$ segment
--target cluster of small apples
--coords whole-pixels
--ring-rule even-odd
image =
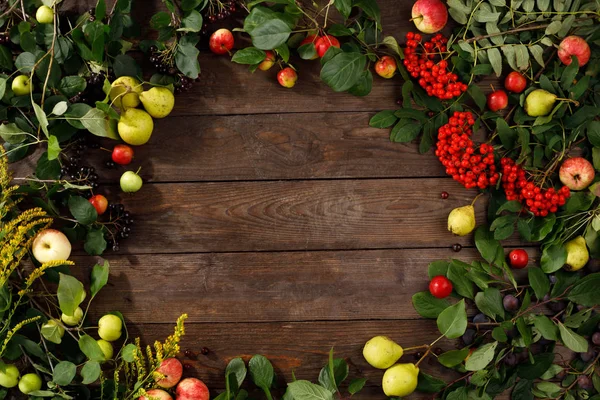
[[[29,373],[22,375],[16,365],[12,364],[5,364],[0,370],[0,386],[8,389],[13,388],[18,386],[19,391],[25,395],[42,389],[43,380],[37,373]]]
[[[408,396],[417,389],[419,371],[418,364],[408,363],[396,363],[404,355],[404,349],[398,344],[389,338],[384,336],[376,336],[369,340],[365,345],[363,349],[363,355],[366,361],[374,368],[386,370],[383,376],[382,383],[383,390],[386,396],[393,397],[401,397]]]
[[[182,379],[183,371],[183,367],[180,361],[175,358],[169,358],[163,360],[159,366],[153,373],[154,380],[157,387],[146,391],[146,396],[141,396],[136,400],[174,400],[168,390],[174,390],[175,394],[175,400],[209,400],[210,395],[209,390],[205,384],[200,380],[195,378],[188,378]]]

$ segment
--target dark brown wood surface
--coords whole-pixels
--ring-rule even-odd
[[[114,182],[125,169],[103,172],[104,192],[112,200],[122,201],[135,218],[133,237],[122,243],[122,252],[106,254],[112,266],[109,284],[99,295],[91,313],[92,320],[108,311],[121,310],[130,324],[131,334],[140,335],[147,344],[167,336],[180,313],[190,314],[182,349],[197,355],[185,358],[186,374],[204,379],[214,393],[224,388],[223,371],[230,358],[264,354],[274,363],[281,388],[294,372],[297,378],[316,379],[331,347],[350,364],[351,377],[369,377],[366,391],[358,398],[385,399],[379,386],[382,373],[368,366],[361,355],[362,345],[374,335],[387,335],[406,347],[429,343],[437,337],[435,322],[419,319],[411,304],[412,294],[427,288],[427,265],[434,260],[453,257],[476,258],[471,235],[460,239],[447,232],[446,217],[452,208],[469,204],[476,195],[449,179],[433,154],[419,155],[416,145],[390,144],[387,130],[369,128],[368,120],[376,111],[395,108],[403,81],[398,77],[388,81],[375,76],[373,94],[363,98],[333,92],[319,80],[317,62],[298,62],[300,80],[294,89],[282,89],[275,80],[276,71],[251,73],[225,58],[203,52],[200,58],[203,74],[191,92],[179,96],[173,115],[159,122],[149,144],[138,148],[132,170],[141,165],[145,186],[134,195],[121,194]],[[412,1],[380,0],[385,32],[400,38],[414,26],[408,20]],[[77,255],[74,273],[86,281],[97,258]],[[162,7],[160,0],[146,0],[136,11],[139,21],[146,24],[150,15]],[[451,381],[454,377],[429,360],[422,369]],[[16,176],[24,176],[32,167],[33,156],[16,166]],[[67,1],[72,9],[85,11],[93,1]],[[485,199],[477,203],[477,219],[483,222]],[[466,247],[458,255],[450,250],[456,242]],[[442,350],[454,349],[457,343],[441,341]],[[441,191],[450,192],[449,200],[441,200]],[[203,346],[211,350],[207,356],[199,354]],[[414,361],[411,354],[401,360]],[[410,398],[432,398],[429,394]],[[94,159],[100,164],[107,156]]]

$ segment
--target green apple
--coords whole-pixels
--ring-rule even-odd
[[[120,186],[123,192],[129,193],[133,193],[138,191],[141,189],[143,182],[142,178],[136,173],[132,171],[127,171],[120,177]]]
[[[98,334],[100,338],[109,342],[115,341],[119,339],[121,335],[122,325],[122,320],[118,316],[111,314],[107,314],[100,319],[98,323]]]
[[[26,374],[19,380],[18,385],[19,390],[24,394],[28,394],[35,391],[40,390],[42,386],[42,380],[37,374],[33,373],[28,373],[30,374]]]
[[[11,388],[17,386],[20,374],[18,369],[15,365],[11,364],[6,364],[2,367],[0,367],[0,386],[7,388]]]
[[[43,5],[37,9],[36,14],[36,19],[38,23],[43,24],[53,24],[54,20],[54,13],[53,9],[47,6]]]
[[[78,325],[83,317],[83,310],[79,307],[77,307],[77,308],[72,316],[69,316],[63,313],[61,316],[61,320],[67,325],[71,326],[75,326]]]
[[[19,75],[13,80],[12,85],[12,90],[16,96],[20,96],[29,95],[33,89],[33,85],[27,75]]]
[[[113,347],[111,343],[105,340],[101,339],[100,339],[96,341],[98,342],[97,343],[102,350],[104,354],[106,360],[108,360],[112,359],[114,352]]]

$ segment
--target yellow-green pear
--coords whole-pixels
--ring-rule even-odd
[[[151,116],[145,111],[133,108],[127,108],[121,115],[118,124],[118,133],[122,140],[128,144],[133,145],[142,145],[148,142],[154,129],[154,124]]]
[[[83,310],[79,307],[77,307],[72,316],[69,316],[63,313],[62,312],[61,319],[64,324],[71,326],[75,326],[79,324],[84,315]]]
[[[146,111],[154,118],[166,118],[171,112],[175,103],[175,98],[172,92],[168,89],[164,87],[154,87],[147,91],[142,92],[139,97]]]
[[[455,234],[459,236],[463,236],[467,235],[473,231],[476,225],[475,213],[474,208],[471,204],[466,206],[460,207],[453,209],[450,213],[448,217],[448,230]]]
[[[589,251],[588,251],[585,239],[583,236],[579,236],[565,243],[565,247],[567,254],[567,258],[565,268],[570,271],[577,271],[581,269],[588,263],[589,259]]]
[[[529,94],[526,99],[524,108],[528,115],[532,117],[546,116],[551,112],[557,99],[556,95],[542,89],[536,89]]]
[[[113,347],[111,343],[103,339],[96,340],[98,345],[102,351],[105,357],[105,360],[109,360],[113,358],[114,352],[114,351]]]
[[[137,107],[140,103],[139,95],[142,93],[143,89],[141,82],[134,77],[124,76],[115,80],[111,85],[111,89],[109,94],[111,102],[118,108],[122,110]]]
[[[386,369],[393,365],[403,354],[403,348],[388,337],[382,336],[376,336],[369,340],[365,345],[363,349],[363,355],[366,361],[372,366],[379,369]]]
[[[416,389],[418,381],[419,368],[410,362],[405,364],[397,364],[387,370],[384,374],[382,382],[383,390],[386,396],[393,397],[403,397],[412,394]]]

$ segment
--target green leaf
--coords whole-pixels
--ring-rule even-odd
[[[578,280],[572,289],[569,294],[568,299],[574,303],[589,307],[600,305],[600,290],[597,289],[600,287],[600,273],[595,273],[587,276],[582,279]]]
[[[443,311],[450,305],[447,300],[443,299],[439,299],[435,297],[428,291],[425,291],[416,293],[412,297],[412,302],[413,306],[419,315],[425,318],[433,319],[438,317],[442,311]]]
[[[55,321],[52,321],[56,323],[50,324],[44,324],[41,329],[41,335],[48,341],[59,345],[62,341],[62,337],[64,334],[64,328]]]
[[[492,338],[497,341],[502,342],[506,342],[508,341],[508,337],[506,333],[502,327],[498,326],[499,327],[495,327],[492,331]]]
[[[398,121],[398,117],[395,116],[395,110],[385,110],[378,113],[371,118],[369,124],[371,127],[378,128],[387,128],[392,126]]]
[[[257,48],[263,50],[273,50],[286,42],[291,34],[291,29],[286,22],[280,19],[271,19],[253,29],[250,33],[253,45]]]
[[[349,19],[348,18],[351,12],[352,4],[352,0],[334,0],[334,5],[336,8],[345,19]]]
[[[447,308],[437,317],[437,325],[440,333],[449,339],[454,339],[463,335],[467,327],[467,319],[464,299],[462,299],[457,303]]]
[[[76,95],[81,92],[85,91],[87,84],[86,80],[82,77],[78,76],[67,76],[62,78],[58,88],[61,93],[67,97],[72,97]]]
[[[76,374],[77,369],[76,365],[68,361],[62,361],[55,365],[53,375],[53,382],[60,386],[66,386],[70,384],[73,380]]]
[[[550,283],[548,278],[544,272],[540,268],[534,267],[528,268],[528,274],[529,282],[536,295],[537,299],[543,299],[545,295],[549,292],[550,288]]]
[[[526,324],[524,318],[520,316],[517,320],[516,326],[525,346],[528,347],[531,345],[532,341],[532,333],[530,327]]]
[[[128,76],[135,77],[140,77],[142,74],[141,68],[134,59],[130,56],[126,54],[119,54],[113,62],[113,69],[116,77]]]
[[[239,50],[234,54],[231,61],[240,64],[253,65],[261,63],[266,57],[266,53],[262,50],[258,49],[254,47],[249,47]]]
[[[121,357],[122,357],[124,361],[129,363],[133,362],[135,358],[135,354],[137,354],[137,348],[135,344],[131,343],[130,343],[123,348],[121,352]]]
[[[481,225],[475,232],[475,243],[478,250],[483,258],[490,263],[493,263],[502,248],[499,241],[494,238],[493,234],[489,231],[487,226]]]
[[[48,138],[48,158],[49,160],[53,160],[57,159],[61,151],[61,149],[57,138],[53,135],[49,135]]]
[[[492,342],[494,343],[489,343],[482,346],[472,353],[465,363],[465,369],[468,371],[478,371],[483,369],[493,360],[498,342]]]
[[[537,379],[545,373],[552,364],[555,357],[554,353],[541,353],[533,356],[534,363],[529,364],[523,364],[519,365],[517,372],[518,376],[523,379],[532,380]]]
[[[181,3],[181,7],[184,11],[188,11],[193,9],[197,7],[204,2],[202,1],[204,0],[182,0]]]
[[[361,76],[358,81],[353,87],[348,90],[348,94],[349,93],[355,96],[366,96],[371,93],[373,82],[373,76],[370,70],[364,70]]]
[[[47,138],[49,136],[48,129],[48,122],[46,114],[40,106],[34,102],[35,103],[32,103],[34,111],[39,123],[42,130],[45,134]],[[53,159],[51,158],[49,157],[49,159]]]
[[[364,378],[358,378],[351,381],[348,387],[348,391],[350,395],[354,395],[362,390],[368,379]]]
[[[83,378],[82,382],[85,386],[95,382],[99,379],[101,372],[101,368],[99,363],[96,361],[89,360],[91,361],[86,362],[80,372],[81,377]]]
[[[338,92],[345,91],[353,87],[359,80],[366,65],[366,58],[363,54],[356,52],[341,52],[324,64],[320,74],[321,79],[335,91]]]
[[[11,70],[13,69],[13,57],[11,52],[6,46],[2,45],[0,45],[0,69]]]
[[[497,77],[500,77],[502,73],[502,57],[499,50],[496,48],[491,48],[487,50],[487,52],[488,58],[491,65]]]
[[[471,265],[464,263],[459,260],[452,259],[447,272],[447,277],[453,284],[454,290],[460,295],[469,299],[473,299],[475,294],[472,281],[469,278],[467,272]]]
[[[307,43],[300,46],[299,46],[297,50],[300,57],[305,60],[311,60],[316,58],[317,56],[316,48],[314,44],[315,43]]]
[[[12,144],[19,144],[25,141],[29,133],[21,129],[17,124],[13,123],[9,123],[7,124],[0,124],[0,137],[6,142]]]
[[[79,196],[70,196],[68,203],[69,209],[74,218],[80,223],[84,225],[88,225],[91,224],[97,220],[98,215],[96,210],[88,200],[83,197]]]
[[[504,147],[508,150],[512,150],[514,147],[518,136],[515,130],[509,127],[508,123],[502,118],[496,118],[496,129],[501,142]]]
[[[322,368],[319,375],[318,380],[320,385],[334,393],[337,389],[348,376],[349,372],[349,368],[348,365],[344,359],[339,358],[332,360],[332,365],[327,365]],[[333,369],[333,373],[334,377],[331,377],[331,369]]]
[[[58,179],[61,174],[61,166],[58,160],[49,160],[48,155],[48,151],[41,154],[37,164],[35,174],[38,179]]]
[[[29,52],[23,52],[17,56],[15,61],[15,65],[19,72],[23,74],[30,74],[33,70],[36,63],[36,56]]]
[[[57,103],[56,103],[53,108],[51,113],[56,116],[62,116],[68,109],[68,103],[65,101],[61,101]]]
[[[502,302],[502,296],[498,288],[493,287],[489,287],[482,292],[477,293],[475,297],[475,302],[478,309],[486,315],[493,319],[496,319],[496,317],[504,318],[504,310]]]
[[[534,396],[532,392],[533,382],[529,380],[521,379],[516,384],[511,394],[511,400],[534,400]]]
[[[468,92],[471,97],[482,112],[486,107],[487,101],[487,100],[485,95],[481,89],[477,84],[473,84],[468,87]]]
[[[563,245],[556,244],[546,247],[542,250],[541,264],[542,271],[548,274],[557,271],[565,265],[567,257],[567,253]]]
[[[566,347],[575,352],[587,352],[588,348],[588,341],[583,337],[574,332],[559,322],[558,324],[561,340]]]
[[[97,108],[92,108],[79,120],[84,127],[86,129],[93,134],[100,137],[107,137],[113,139],[120,139],[115,131],[114,126],[115,121],[110,119],[104,112]]]
[[[250,374],[254,383],[258,386],[262,388],[269,388],[272,386],[274,375],[274,371],[272,365],[269,360],[265,357],[261,355],[254,355],[249,362],[249,368]]]
[[[90,255],[101,255],[106,249],[107,243],[104,237],[104,233],[102,228],[91,228],[87,233],[84,245],[84,250]]]
[[[234,358],[228,363],[225,374],[227,377],[231,374],[235,375],[238,387],[240,387],[245,379],[247,372],[246,366],[242,358]]]
[[[178,31],[185,32],[201,32],[203,25],[203,17],[198,11],[194,10],[190,10],[184,17],[181,22],[181,28],[178,29]]]
[[[469,354],[470,350],[468,347],[460,350],[452,350],[442,354],[438,358],[438,362],[442,365],[448,368],[452,368],[462,363]]]
[[[591,317],[593,309],[592,308],[588,308],[580,311],[574,314],[568,316],[564,321],[564,326],[571,328],[579,328]]]
[[[446,387],[447,383],[442,380],[425,373],[420,372],[418,376],[418,381],[416,391],[423,393],[438,393],[442,391]]]
[[[320,386],[305,380],[298,380],[288,384],[288,388],[289,392],[294,400],[333,400],[333,394],[328,390]]]
[[[74,277],[59,272],[60,279],[58,287],[57,294],[60,309],[65,315],[72,316],[79,305],[83,302],[86,297],[86,293],[82,283]]]
[[[98,344],[95,339],[88,335],[84,335],[80,337],[78,342],[79,348],[90,360],[95,361],[105,361],[105,356],[102,350]]]
[[[175,57],[175,62],[178,69],[184,74],[188,77],[192,79],[196,79],[200,72],[200,66],[198,61],[199,51],[194,44],[183,44],[179,43],[177,47],[177,51]]]
[[[375,20],[377,24],[381,25],[381,14],[379,6],[375,0],[359,0],[354,2],[354,6],[358,7],[362,9],[366,15]]]
[[[107,284],[109,276],[109,271],[110,269],[109,262],[105,260],[103,265],[97,264],[93,267],[91,274],[90,283],[90,288],[91,298],[95,297],[98,292]]]
[[[571,64],[566,67],[563,71],[561,78],[561,85],[563,89],[568,90],[571,88],[579,70],[579,61],[576,55],[571,56],[572,60]]]

